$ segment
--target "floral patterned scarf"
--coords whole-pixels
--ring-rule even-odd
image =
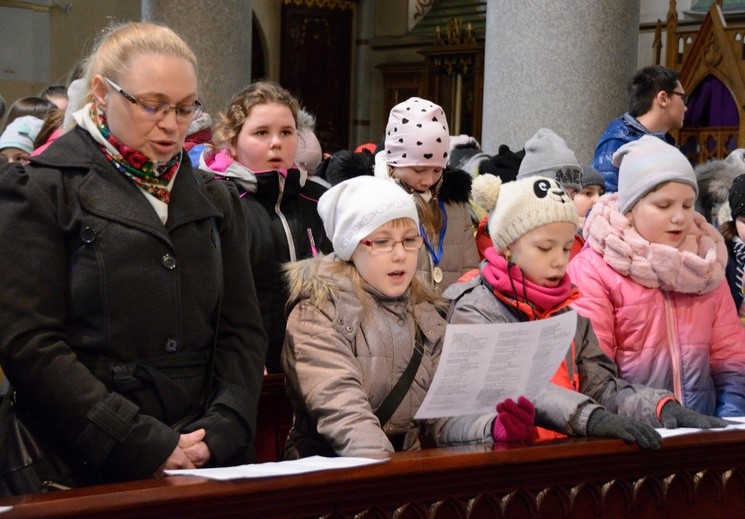
[[[91,119],[101,135],[110,146],[99,145],[101,149],[107,158],[117,169],[145,191],[166,204],[170,202],[170,194],[169,183],[179,169],[181,161],[182,152],[178,153],[166,163],[160,163],[154,162],[140,152],[122,143],[111,134],[107,124],[105,115],[94,102],[91,105],[89,114]]]

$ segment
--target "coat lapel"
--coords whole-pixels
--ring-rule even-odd
[[[57,146],[50,146],[46,153],[34,158],[33,165],[76,168],[88,168],[89,172],[79,187],[78,199],[85,209],[98,216],[125,224],[155,235],[170,243],[169,232],[179,226],[195,220],[222,216],[221,212],[208,196],[204,182],[192,168],[186,155],[175,178],[167,223],[163,225],[152,206],[138,187],[112,166],[87,132],[79,127],[60,138]]]

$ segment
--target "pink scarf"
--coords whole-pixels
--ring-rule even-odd
[[[640,235],[618,208],[618,195],[614,193],[600,197],[587,219],[583,231],[587,244],[605,260],[608,265],[621,275],[629,277],[642,286],[683,293],[703,294],[716,289],[723,280],[728,256],[723,237],[702,215],[696,213],[688,235],[679,248],[649,242]]]
[[[493,247],[489,247],[483,252],[487,262],[481,269],[482,276],[490,284],[494,291],[518,302],[524,302],[537,310],[541,315],[556,308],[565,302],[569,296],[572,287],[569,277],[565,274],[557,287],[547,287],[539,285],[525,278],[522,271],[517,265],[510,263]]]

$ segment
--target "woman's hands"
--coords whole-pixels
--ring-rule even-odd
[[[209,449],[203,440],[206,434],[206,430],[202,428],[189,433],[180,435],[179,443],[172,453],[156,472],[155,476],[163,476],[164,470],[183,469],[190,469],[202,467],[209,461],[210,457]]]

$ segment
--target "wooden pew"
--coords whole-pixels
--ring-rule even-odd
[[[654,517],[745,517],[745,431],[703,433],[667,439],[660,451],[646,452],[618,440],[573,438],[523,446],[457,447],[395,454],[385,464],[287,477],[225,482],[185,477],[155,479],[76,489],[62,492],[0,500],[0,505],[15,506],[3,519],[26,517],[135,517],[139,519],[167,517],[339,517],[462,518],[528,518],[593,517],[642,519]]]
[[[285,441],[291,427],[293,414],[291,405],[284,387],[284,375],[280,374],[265,375],[257,411],[257,431],[254,445],[257,462],[280,461],[283,456]]]

